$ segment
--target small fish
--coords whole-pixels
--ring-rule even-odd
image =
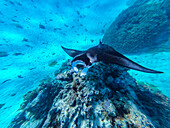
[[[88,49],[89,50],[83,51],[81,51],[72,49],[68,49],[62,46],[61,46],[64,51],[70,56],[74,58],[73,59],[71,62],[72,70],[73,68],[74,72],[78,73],[78,70],[77,65],[79,64],[84,66],[84,68],[81,73],[80,76],[83,76],[87,74],[88,69],[92,67],[96,62],[110,63],[119,65],[132,69],[144,72],[151,73],[164,73],[160,71],[157,71],[150,69],[144,67],[134,62],[123,55],[119,53],[111,47],[107,45],[100,41],[99,45],[96,46]]]
[[[41,29],[45,29],[45,26],[41,24],[39,24],[39,28]]]
[[[14,56],[25,55],[23,53],[15,53],[13,54]]]
[[[6,83],[6,82],[11,80],[12,79],[8,79],[4,81],[0,84],[2,84]]]

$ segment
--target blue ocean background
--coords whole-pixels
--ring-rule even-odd
[[[62,63],[71,58],[62,50],[61,45],[70,48],[82,50],[86,50],[90,47],[97,45],[100,39],[101,39],[108,28],[115,19],[121,12],[129,7],[128,0],[120,0],[122,1],[114,0],[80,0],[82,1],[74,0],[61,0],[63,1],[55,0],[28,0],[24,1],[16,0],[0,0],[0,63],[0,128],[6,128],[18,112],[19,107],[23,100],[24,94],[36,88],[38,84],[53,77],[55,71],[61,67]],[[132,70],[128,72],[139,82],[146,83],[158,89],[169,98],[170,96],[170,52],[155,52],[153,53],[146,53],[135,55],[125,55],[128,57],[138,63],[152,69],[163,71],[165,74],[150,74]]]

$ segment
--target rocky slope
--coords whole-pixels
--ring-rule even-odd
[[[80,77],[79,74],[75,74],[70,67],[70,62],[65,62],[59,71],[55,71],[55,79],[50,82],[40,84],[38,88],[32,91],[27,93],[24,97],[24,101],[19,110],[19,113],[10,124],[9,128],[27,128],[31,127],[42,128],[40,127],[47,128],[83,128],[87,127],[102,128],[123,128],[130,127],[134,128],[141,127],[149,128],[156,127],[166,127],[170,126],[170,117],[168,113],[170,112],[170,105],[168,99],[159,92],[152,89],[148,86],[144,84],[138,85],[135,80],[128,74],[127,69],[116,65],[106,65],[102,63],[98,63],[91,68],[88,73],[86,77]]]
[[[114,48],[118,51],[122,53],[129,54],[149,52],[151,52],[170,51],[170,44],[169,46],[170,40],[169,41],[170,33],[170,0],[135,0],[134,4],[130,7],[122,12],[111,25],[106,32],[103,38],[103,41]]]

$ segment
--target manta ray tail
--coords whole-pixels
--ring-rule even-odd
[[[128,68],[140,71],[150,73],[162,73],[164,72],[154,70],[147,68],[144,67],[134,62],[126,57],[122,55],[120,56],[115,56],[110,54],[106,54],[103,56],[108,59],[109,57],[109,60],[105,60],[105,61],[109,61],[111,63],[120,65],[125,67],[129,67]]]
[[[84,53],[84,51],[81,51],[72,49],[68,49],[62,46],[61,45],[62,48],[69,56],[74,57],[80,54]]]

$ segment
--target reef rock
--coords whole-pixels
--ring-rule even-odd
[[[170,19],[170,0],[131,0],[130,4],[131,3],[135,3],[134,4],[122,12],[111,25],[106,32],[103,38],[103,42],[111,46],[121,53],[129,54],[149,52],[151,52],[170,51]]]
[[[149,86],[145,85],[138,85],[135,80],[135,79],[130,76],[127,71],[128,69],[120,66],[98,63],[91,68],[89,70],[87,75],[83,77],[80,77],[80,73],[76,74],[70,67],[70,61],[63,64],[60,70],[56,71],[55,74],[56,75],[55,79],[48,83],[43,83],[39,85],[39,87],[31,92],[28,92],[24,97],[24,101],[20,108],[20,112],[14,119],[11,123],[9,127],[12,128],[54,128],[99,128],[127,128],[129,127],[134,128],[143,127],[147,128],[160,127],[166,127],[170,126],[170,118],[168,114],[170,112],[170,108],[168,99],[157,91],[153,91]]]

